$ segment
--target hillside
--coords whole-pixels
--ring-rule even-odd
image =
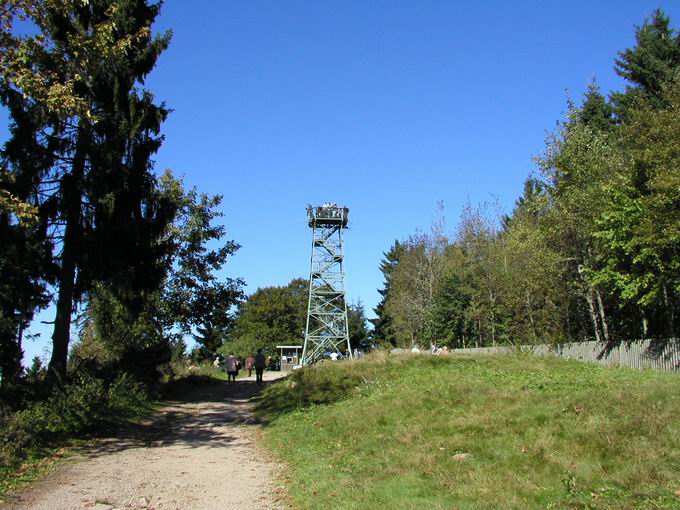
[[[259,403],[259,412],[267,424],[264,435],[267,445],[288,465],[289,489],[298,508],[680,508],[680,382],[675,374],[614,369],[571,361],[526,355],[486,356],[398,356],[379,355],[348,363],[328,363],[300,371],[267,389]]]

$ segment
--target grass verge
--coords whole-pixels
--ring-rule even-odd
[[[288,466],[292,499],[298,508],[372,509],[531,508],[575,509],[680,508],[680,380],[677,374],[614,369],[572,361],[521,355],[495,356],[375,356],[348,363],[325,364],[295,372],[292,376],[265,389],[257,409],[265,423],[264,442]]]

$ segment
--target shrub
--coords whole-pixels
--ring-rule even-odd
[[[137,415],[148,406],[147,395],[143,388],[127,374],[121,374],[108,385],[104,381],[86,373],[76,375],[73,381],[61,388],[55,389],[45,400],[37,401],[20,411],[5,416],[0,426],[0,462],[4,467],[16,465],[30,455],[69,439],[110,428],[112,424],[116,424]]]

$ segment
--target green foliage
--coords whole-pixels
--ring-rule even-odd
[[[624,303],[640,307],[646,316],[665,315],[667,323],[663,326],[657,325],[658,331],[673,336],[677,330],[676,318],[680,285],[680,214],[677,209],[680,202],[680,156],[677,152],[677,138],[680,134],[680,80],[676,79],[666,86],[660,96],[666,106],[662,108],[643,107],[629,114],[629,120],[622,128],[622,145],[631,163],[630,170],[620,181],[609,187],[609,197],[604,214],[599,218],[595,235],[602,243],[603,249],[599,256],[602,268],[594,272],[594,279],[612,288]]]
[[[680,460],[676,446],[680,433],[680,420],[674,411],[680,403],[677,375],[600,367],[596,365],[528,355],[480,356],[387,356],[381,353],[357,361],[325,364],[303,369],[265,389],[258,406],[267,423],[264,433],[265,443],[286,465],[295,508],[622,508],[676,508]]]
[[[400,244],[403,252],[383,268],[389,271],[389,289],[376,311],[381,321],[387,316],[399,346],[441,344],[457,346],[556,342],[592,338],[610,345],[639,336],[674,337],[680,324],[680,157],[676,148],[680,133],[680,35],[671,28],[669,18],[659,10],[636,31],[636,46],[620,53],[616,68],[630,85],[607,101],[594,82],[589,85],[580,105],[570,101],[567,117],[547,139],[545,152],[536,159],[538,173],[526,179],[524,193],[509,216],[490,214],[486,206],[464,208],[455,236],[446,236],[440,250],[435,232],[413,236]]]
[[[42,361],[38,356],[34,356],[30,367],[26,372],[26,381],[30,384],[35,384],[45,380],[46,370],[43,365]]]
[[[362,302],[359,300],[355,303],[347,303],[348,326],[350,345],[351,349],[360,348],[362,351],[370,348],[369,332],[367,328],[367,320],[365,314],[365,310]]]
[[[459,274],[455,271],[447,271],[436,291],[432,312],[433,326],[433,333],[439,346],[458,347],[467,347],[465,340],[469,325],[465,318],[465,313],[471,303],[468,295],[463,289],[463,282]]]
[[[279,354],[276,345],[303,345],[304,339],[308,299],[308,281],[300,277],[291,281],[288,285],[260,288],[239,305],[236,319],[228,334],[227,340],[218,351],[225,356],[232,352],[241,359],[253,354],[260,348],[272,358],[277,359]],[[369,336],[363,304],[360,302],[347,304],[350,343],[353,348],[367,349],[369,345]]]
[[[185,191],[181,180],[176,179],[167,170],[161,182],[166,193],[171,196],[177,205],[177,215],[168,232],[168,237],[173,248],[169,263],[170,267],[162,292],[161,303],[164,326],[169,329],[175,327],[187,334],[196,328],[194,337],[201,346],[205,356],[211,356],[223,341],[227,330],[232,324],[231,310],[242,298],[243,280],[219,277],[214,273],[221,269],[228,259],[240,246],[232,240],[223,241],[226,231],[225,226],[217,222],[223,215],[217,210],[223,198],[218,195],[212,196],[198,192],[195,188]]]
[[[46,223],[26,220],[15,210],[0,207],[0,238],[4,239],[0,247],[0,363],[3,373],[3,384],[9,384],[19,373],[20,369],[22,332],[28,327],[37,309],[46,306],[49,300],[48,284],[52,282],[51,259],[52,246],[48,236]],[[21,200],[34,204],[35,180],[49,162],[33,138],[40,127],[33,108],[24,109],[19,106],[17,96],[0,90],[0,100],[9,107],[15,121],[10,127],[11,137],[0,152],[0,195],[5,191]]]
[[[163,259],[170,247],[164,240],[165,229],[174,214],[173,206],[160,194],[150,159],[163,142],[159,130],[169,111],[164,105],[155,105],[153,96],[141,86],[170,40],[170,33],[152,36],[151,27],[160,10],[160,4],[149,4],[146,0],[120,1],[97,0],[83,3],[64,0],[46,0],[38,2],[9,2],[8,23],[3,24],[0,45],[3,74],[0,83],[0,100],[9,108],[11,137],[2,152],[3,164],[11,178],[1,180],[0,186],[19,200],[28,200],[37,212],[36,229],[27,240],[11,239],[15,248],[45,239],[47,233],[57,236],[59,243],[46,243],[48,257],[32,257],[29,275],[37,285],[50,278],[56,283],[57,307],[50,367],[57,380],[65,379],[72,310],[97,283],[105,283],[121,302],[132,309],[144,306],[144,293],[156,289],[164,277]],[[11,34],[11,23],[18,12],[27,16],[36,25],[38,36],[17,38]],[[0,225],[12,226],[18,212],[4,209],[0,215]],[[15,282],[10,291],[18,295],[23,282]],[[27,303],[25,315],[30,315],[40,303],[34,303],[32,310]]]
[[[398,346],[410,348],[416,346],[427,348],[431,345],[479,345],[499,343],[503,337],[504,319],[501,297],[503,263],[497,226],[483,210],[468,205],[464,211],[454,239],[447,237],[442,218],[434,224],[430,232],[412,236],[401,244],[403,251],[392,270],[390,291],[387,295],[385,310]]]
[[[581,107],[574,111],[578,124],[586,126],[592,130],[598,132],[606,132],[611,131],[615,128],[614,109],[604,96],[600,93],[599,88],[595,82],[591,82],[585,94]]]
[[[619,57],[615,63],[615,71],[631,84],[624,93],[613,94],[614,101],[618,108],[618,113],[625,119],[627,114],[627,110],[631,108],[636,109],[635,103],[640,99],[651,104],[655,107],[663,106],[664,102],[662,95],[663,88],[674,76],[680,64],[680,35],[670,27],[670,18],[658,8],[644,24],[636,29],[636,45],[619,53]]]
[[[382,345],[391,345],[396,346],[397,341],[391,326],[389,314],[387,314],[385,309],[389,294],[391,277],[392,272],[397,265],[401,254],[403,253],[403,245],[397,239],[387,252],[383,253],[383,259],[380,265],[380,269],[383,275],[384,280],[383,289],[377,289],[382,298],[374,310],[376,318],[370,320],[373,326],[372,333],[372,338],[375,343]]]
[[[171,356],[171,362],[176,363],[180,362],[186,359],[187,353],[187,344],[181,336],[172,341],[171,346],[172,351]]]
[[[541,214],[547,207],[547,196],[543,194],[534,194],[526,197],[517,206],[501,238],[503,263],[501,278],[503,313],[510,317],[506,327],[507,340],[511,343],[547,343],[556,342],[566,336],[562,326],[566,323],[564,304],[568,302],[568,296],[560,282],[568,281],[567,267],[562,260],[563,256],[551,246],[549,235],[542,223],[547,220]]]
[[[389,331],[395,344],[400,347],[427,346],[434,340],[433,333],[432,315],[436,291],[442,280],[444,255],[448,242],[444,231],[443,204],[439,203],[437,212],[439,217],[428,232],[413,234],[400,245],[398,259],[389,272],[389,289],[386,296],[384,312],[389,319]]]
[[[8,470],[15,468],[25,459],[31,456],[45,452],[48,448],[63,444],[70,439],[83,436],[87,433],[108,431],[114,426],[139,415],[149,408],[149,401],[145,390],[127,374],[120,374],[109,384],[82,371],[69,383],[53,391],[46,399],[36,401],[24,409],[4,417],[0,427],[0,464]]]
[[[254,353],[258,348],[264,349],[268,355],[276,355],[276,345],[302,345],[306,319],[308,284],[307,280],[298,278],[291,281],[288,285],[259,288],[244,302],[239,306],[236,320],[228,340],[219,351],[225,355],[231,352],[242,358]]]
[[[197,361],[211,358],[221,345],[232,322],[231,308],[241,297],[241,281],[216,277],[215,273],[238,247],[233,241],[228,241],[214,249],[207,248],[223,240],[224,227],[214,223],[222,215],[216,211],[220,198],[197,194],[195,189],[185,191],[181,180],[175,179],[168,170],[162,178],[162,193],[175,207],[177,214],[166,230],[165,241],[172,249],[164,259],[165,276],[159,287],[137,295],[134,306],[120,299],[112,287],[99,282],[88,295],[88,304],[81,322],[80,339],[71,352],[71,362],[77,365],[84,364],[92,371],[103,374],[121,370],[133,372],[141,380],[155,385],[171,358],[178,362],[185,354],[184,335],[192,331],[200,348],[194,353]]]

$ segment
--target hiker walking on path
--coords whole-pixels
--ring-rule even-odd
[[[263,353],[262,354],[262,349],[258,349],[256,355],[254,359],[254,364],[256,372],[256,381],[258,385],[262,385],[263,381],[263,375],[264,369],[266,365],[266,359]]]
[[[226,361],[226,368],[228,376],[228,383],[233,381],[235,384],[235,380],[238,370],[238,361],[234,354],[230,352],[230,354]]]
[[[246,359],[245,362],[245,367],[248,371],[248,377],[252,377],[252,372],[254,365],[255,360],[251,353]]]

